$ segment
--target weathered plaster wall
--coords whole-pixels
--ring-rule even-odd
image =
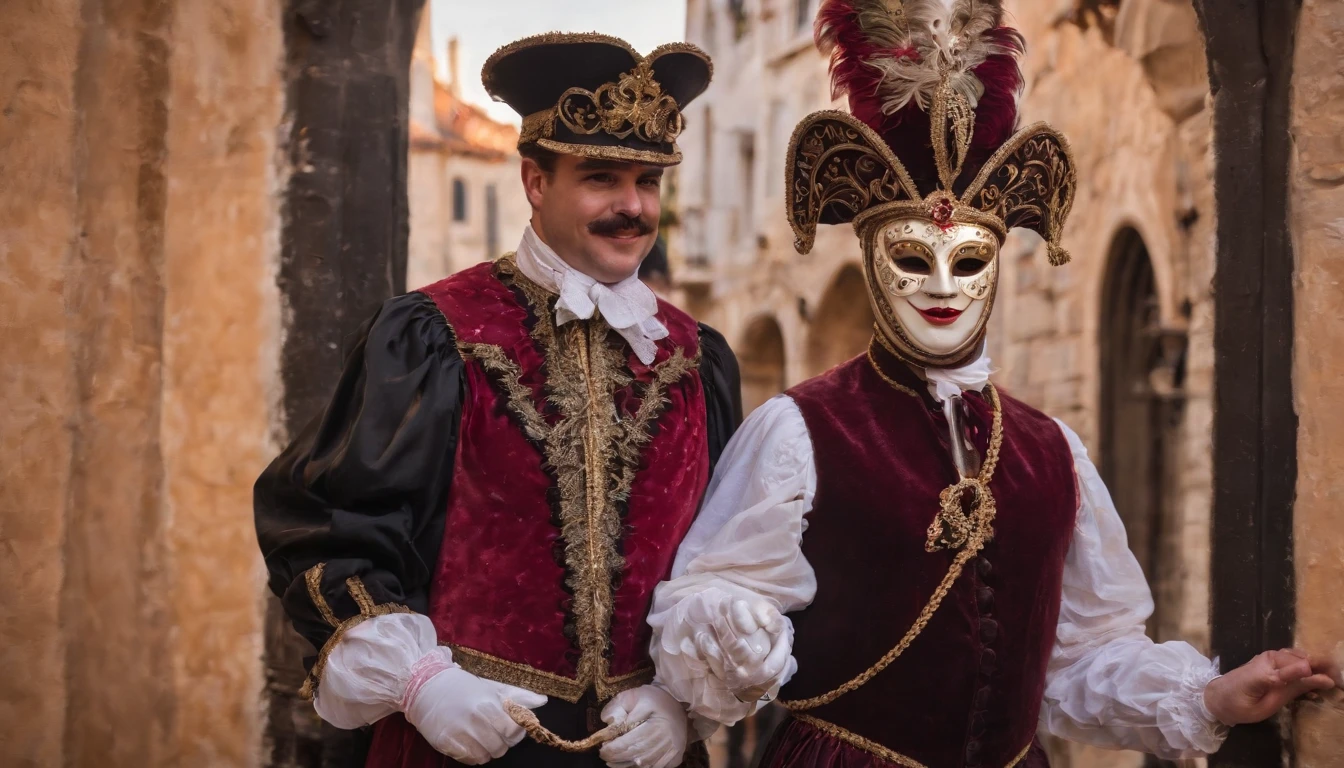
[[[7,765],[253,765],[258,759],[260,720],[260,579],[250,519],[250,485],[266,455],[279,323],[274,273],[277,257],[276,146],[281,109],[279,7],[269,0],[228,3],[211,0],[92,0],[7,6],[0,37],[0,314],[3,321],[0,432],[7,437],[0,465],[0,575],[11,592],[0,608],[0,746]]]
[[[1127,227],[1140,232],[1155,274],[1159,321],[1165,327],[1184,330],[1188,339],[1183,398],[1175,456],[1173,514],[1175,538],[1166,549],[1181,566],[1160,636],[1185,639],[1204,649],[1208,644],[1208,561],[1212,468],[1211,463],[1214,228],[1210,111],[1204,107],[1208,92],[1202,38],[1189,0],[1125,0],[1109,43],[1098,28],[1083,29],[1062,19],[1073,4],[1044,0],[1016,0],[1013,15],[1030,43],[1023,69],[1028,84],[1021,110],[1025,121],[1046,120],[1069,136],[1079,168],[1080,188],[1063,239],[1075,259],[1062,269],[1049,267],[1038,238],[1015,232],[1004,249],[1003,282],[994,338],[1003,382],[1019,396],[1071,424],[1095,455],[1099,448],[1100,330],[1107,267],[1117,235]]]
[[[65,640],[61,633],[62,543],[74,437],[69,425],[76,398],[63,303],[66,267],[76,246],[74,73],[79,47],[79,3],[71,0],[8,6],[0,33],[0,319],[0,436],[0,582],[6,585],[5,598],[0,601],[0,667],[8,671],[0,685],[0,752],[20,765],[60,765],[65,702]]]
[[[1298,643],[1314,653],[1331,653],[1344,665],[1344,606],[1338,591],[1344,580],[1344,477],[1340,471],[1344,438],[1344,327],[1337,319],[1344,302],[1344,73],[1339,52],[1344,49],[1344,3],[1339,0],[1304,0],[1296,38],[1292,99],[1293,165],[1290,178],[1290,225],[1297,268],[1295,284],[1294,388],[1299,419],[1297,496],[1294,513]],[[1294,724],[1295,764],[1307,768],[1344,765],[1344,693],[1335,691],[1320,702],[1299,705]]]
[[[280,0],[186,0],[178,5],[173,33],[165,171],[162,447],[165,539],[170,565],[174,716],[168,765],[245,766],[259,763],[261,742],[263,575],[252,522],[251,486],[276,449],[270,442],[272,404],[278,404],[280,302],[276,280],[279,256],[280,188],[277,146],[282,110]]]

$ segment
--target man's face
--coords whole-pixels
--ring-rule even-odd
[[[539,236],[569,265],[601,282],[614,283],[634,275],[656,241],[660,209],[662,168],[632,163],[559,155],[554,174],[547,174],[532,160],[524,159],[522,174],[525,189],[534,211],[533,226]]]

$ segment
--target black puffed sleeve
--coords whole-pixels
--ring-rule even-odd
[[[706,404],[711,468],[715,466],[726,445],[742,421],[741,387],[740,376],[737,360],[724,337],[716,330],[702,323],[698,325],[701,354],[700,372]]]
[[[326,411],[316,418],[262,474],[254,487],[254,519],[272,590],[279,597],[296,630],[321,650],[362,619],[391,612],[426,611],[429,584],[443,533],[446,498],[451,478],[465,384],[463,365],[447,322],[429,297],[416,293],[390,299],[362,329]],[[310,682],[320,675],[322,652]]]

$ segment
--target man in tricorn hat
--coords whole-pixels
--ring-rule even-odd
[[[695,515],[713,465],[741,417],[737,365],[722,336],[659,300],[636,276],[657,235],[662,170],[681,161],[676,145],[684,107],[707,87],[713,71],[708,56],[692,46],[672,43],[642,57],[622,40],[597,34],[549,34],[517,41],[490,56],[482,71],[486,90],[521,113],[522,179],[533,213],[516,252],[389,301],[364,327],[328,408],[260,477],[255,494],[257,530],[274,589],[297,630],[319,649],[306,685],[322,718],[343,729],[376,723],[368,766],[597,766],[661,768],[687,763],[688,719],[683,706],[652,682],[647,614],[654,585],[668,576],[676,547]]]
[[[876,325],[869,351],[759,407],[726,448],[703,509],[678,553],[672,580],[658,588],[652,617],[658,678],[698,715],[730,724],[775,695],[792,716],[776,733],[761,762],[765,768],[1039,768],[1046,763],[1037,728],[1067,739],[1177,758],[1216,752],[1230,725],[1263,720],[1300,694],[1333,686],[1328,663],[1293,650],[1271,650],[1220,677],[1218,665],[1184,642],[1155,643],[1144,634],[1152,599],[1105,487],[1078,437],[1067,427],[992,386],[984,339],[996,293],[999,250],[1011,227],[1038,232],[1052,265],[1070,260],[1060,241],[1076,188],[1076,168],[1064,137],[1043,123],[1016,130],[1021,36],[1002,24],[1001,2],[990,0],[826,0],[818,11],[817,40],[831,56],[834,89],[848,95],[851,112],[814,112],[797,127],[787,157],[788,213],[802,253],[811,249],[817,224],[853,224],[862,246],[863,267]]]

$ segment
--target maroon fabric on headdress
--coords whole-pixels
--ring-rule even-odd
[[[819,9],[815,25],[816,31],[829,30],[828,40],[832,43],[830,70],[833,99],[846,94],[851,114],[876,131],[897,155],[923,195],[937,190],[939,183],[930,136],[930,115],[914,101],[891,113],[885,112],[879,90],[885,74],[871,62],[884,58],[920,61],[921,55],[914,47],[884,48],[871,41],[857,23],[857,12],[852,0],[826,0]],[[1004,51],[991,55],[972,71],[985,87],[978,102],[971,145],[960,176],[954,182],[954,193],[962,193],[996,150],[1011,137],[1018,123],[1017,99],[1024,82],[1017,60],[1024,51],[1021,36],[1010,27],[1002,26],[986,31],[984,38],[992,41]]]
[[[997,506],[993,541],[967,565],[928,624],[902,656],[860,688],[805,713],[838,726],[929,766],[1004,766],[1030,742],[1035,731],[1060,604],[1063,563],[1071,538],[1078,500],[1071,451],[1057,423],[1026,405],[1002,393],[1003,437],[998,467],[990,484]],[[818,591],[810,607],[792,614],[798,672],[779,697],[796,701],[825,694],[863,673],[899,643],[948,571],[954,552],[925,552],[926,531],[939,509],[939,492],[956,481],[944,416],[914,372],[882,349],[873,350],[884,371],[916,394],[893,389],[862,356],[788,392],[800,408],[813,445],[819,483],[801,549],[817,575]],[[992,408],[985,398],[969,393],[965,398],[972,439],[983,457],[990,439]],[[851,765],[811,761],[805,744],[797,755],[778,746],[775,766]]]

